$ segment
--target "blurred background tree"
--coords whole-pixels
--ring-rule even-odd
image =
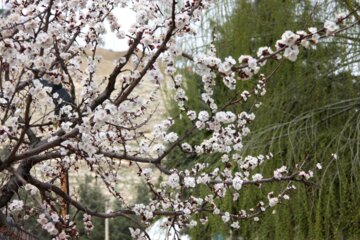
[[[86,206],[93,210],[96,210],[100,212],[105,212],[105,204],[107,197],[104,195],[104,191],[100,187],[96,180],[89,176],[87,176],[84,182],[81,182],[79,186],[79,197],[81,202]],[[109,218],[109,239],[114,240],[132,240],[131,235],[128,227],[134,227],[134,223],[126,218]],[[89,239],[94,240],[103,240],[105,235],[105,223],[104,219],[100,218],[93,217],[92,222],[94,226],[94,230],[87,234],[84,230],[82,219],[84,215],[78,215],[78,221],[82,223],[78,229],[82,230],[80,233],[81,236],[80,239],[83,240]],[[137,192],[137,197],[136,202],[140,202],[145,203],[149,201],[148,192],[144,186],[146,185],[138,185],[134,191],[135,195]],[[112,210],[121,209],[121,203],[118,201],[109,204]]]
[[[231,237],[236,240],[240,235],[246,239],[357,239],[360,234],[360,215],[357,205],[360,200],[360,124],[359,113],[360,101],[359,92],[360,88],[359,67],[359,25],[350,32],[336,36],[334,41],[323,41],[317,47],[317,51],[303,49],[296,63],[284,61],[280,69],[268,83],[267,93],[259,110],[254,110],[251,102],[236,111],[255,111],[257,120],[251,126],[252,133],[247,139],[243,155],[251,155],[274,153],[274,158],[263,166],[264,175],[271,176],[274,169],[283,165],[292,166],[306,159],[305,165],[313,166],[319,161],[324,167],[317,175],[315,184],[307,187],[299,187],[285,206],[275,207],[276,213],[268,212],[261,217],[259,222],[243,221],[238,231],[233,231]],[[221,57],[232,55],[235,59],[244,54],[255,55],[258,48],[264,46],[273,46],[285,30],[305,30],[313,25],[321,28],[324,19],[333,19],[337,11],[351,11],[357,7],[355,1],[348,0],[344,1],[328,0],[311,1],[259,0],[226,1],[226,9],[232,9],[226,23],[221,25],[214,21],[210,28],[219,36],[214,42]],[[230,231],[219,217],[211,217],[205,227],[200,225],[192,230],[191,234],[194,239],[221,239]],[[185,70],[187,93],[191,100],[188,104],[192,110],[208,109],[199,101],[202,90],[201,79],[195,78],[190,71]],[[256,189],[247,188],[242,194],[237,202],[233,203],[231,193],[223,202],[223,210],[249,208],[261,196]],[[168,167],[189,166],[197,160],[211,163],[216,168],[219,155],[204,159],[178,151],[168,157]],[[224,102],[234,94],[227,90],[219,78],[217,84],[221,86],[214,94],[217,103]],[[173,127],[178,131],[184,129],[186,125],[191,124],[185,117]],[[239,83],[238,90],[243,90],[254,85],[254,81]],[[262,73],[270,73],[278,63],[271,61]],[[270,186],[265,188],[263,193],[280,191],[280,187]],[[189,139],[193,144],[206,137],[206,133]],[[177,118],[182,114],[170,106],[171,117]],[[224,6],[219,6],[218,14],[223,15]],[[338,157],[330,157],[334,153]]]
[[[77,184],[76,194],[79,201],[83,203],[88,208],[100,212],[105,212],[105,206],[108,196],[104,195],[105,191],[101,187],[96,178],[86,175],[83,180],[79,181]],[[105,239],[105,220],[102,218],[92,217],[92,222],[95,228],[90,232],[85,232],[83,221],[83,213],[77,213],[73,212],[70,214],[75,215],[76,221],[80,224],[76,227],[79,230],[80,240],[101,240]],[[132,240],[129,227],[134,227],[134,222],[126,218],[109,218],[109,239],[114,240]],[[39,239],[46,239],[48,235],[47,231],[43,230],[37,222],[37,218],[30,213],[28,220],[21,220],[22,217],[18,218],[17,226],[32,233],[37,233],[33,235]],[[149,192],[145,183],[134,186],[135,202],[140,202],[145,204],[149,202]],[[34,201],[31,195],[22,188],[19,192],[21,199],[28,203]],[[117,202],[110,202],[109,207],[114,210],[121,208],[121,204],[118,200]],[[40,201],[33,205],[40,205]],[[71,211],[75,211],[75,209],[71,207]]]

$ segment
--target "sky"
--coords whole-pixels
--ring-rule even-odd
[[[107,49],[109,49],[115,51],[124,51],[128,49],[128,39],[126,38],[121,40],[116,37],[116,33],[112,33],[110,30],[110,25],[108,21],[106,19],[105,23],[105,27],[107,31],[103,38],[104,39],[105,45],[100,47]],[[129,32],[128,31],[132,25],[136,22],[136,13],[133,11],[129,9],[125,8],[115,8],[113,11],[114,15],[117,17],[121,27],[125,32]],[[84,40],[79,39],[78,42],[81,44],[85,44]]]
[[[106,28],[109,32],[104,36],[105,44],[104,48],[109,49],[116,51],[124,51],[128,49],[128,43],[127,39],[121,40],[117,38],[115,33],[111,33],[109,23],[106,23]],[[118,18],[119,22],[125,31],[127,32],[130,27],[135,23],[136,19],[136,14],[132,10],[124,8],[115,8],[113,14]]]
[[[110,26],[108,22],[106,22],[106,28],[108,32],[104,37],[105,44],[103,47],[107,49],[110,49],[114,51],[124,51],[128,49],[128,39],[120,40],[117,38],[115,33],[111,33],[110,30]],[[123,8],[117,8],[113,10],[114,15],[117,17],[121,26],[126,33],[135,22],[136,20],[136,13],[133,11],[129,9]],[[0,10],[3,6],[3,2],[4,1],[0,0]]]

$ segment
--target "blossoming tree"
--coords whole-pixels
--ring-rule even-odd
[[[261,98],[266,92],[266,84],[285,60],[295,61],[302,48],[314,48],[322,38],[330,37],[356,24],[345,20],[351,19],[351,14],[340,14],[319,29],[312,27],[305,31],[285,31],[274,47],[261,47],[254,56],[244,55],[235,60],[231,57],[221,59],[216,56],[216,49],[212,46],[204,52],[186,53],[179,43],[180,38],[196,35],[194,25],[215,1],[203,0],[170,1],[166,0],[151,1],[139,0],[64,1],[58,0],[9,0],[7,13],[0,23],[0,139],[1,153],[0,169],[3,182],[0,191],[0,226],[4,233],[10,220],[15,221],[35,215],[39,224],[49,233],[49,238],[66,239],[78,236],[79,232],[68,211],[70,207],[82,212],[86,232],[94,229],[91,220],[92,216],[104,218],[124,217],[134,221],[132,236],[137,239],[149,239],[144,227],[158,216],[166,216],[165,226],[176,231],[180,228],[187,228],[207,222],[207,215],[215,215],[235,229],[239,228],[242,220],[248,219],[259,220],[263,212],[290,198],[290,192],[296,189],[294,182],[306,183],[313,175],[312,169],[303,169],[300,158],[297,166],[279,166],[272,176],[263,176],[257,167],[265,161],[271,161],[272,153],[256,156],[242,156],[243,139],[251,132],[248,126],[255,118],[255,113],[242,111],[240,106],[235,112],[228,109],[253,99],[255,108],[261,106]],[[150,203],[131,206],[124,202],[121,209],[115,209],[109,212],[99,212],[84,205],[60,186],[66,174],[81,167],[99,177],[113,198],[123,202],[122,193],[116,191],[115,184],[122,176],[115,171],[125,161],[133,163],[138,168],[138,177],[144,179],[153,196]],[[166,119],[154,125],[152,133],[148,135],[141,132],[154,114],[150,109],[158,91],[167,78],[172,82],[175,99],[184,116],[190,119],[192,123],[182,136],[168,130],[176,119]],[[127,39],[129,44],[127,52],[115,62],[110,74],[101,81],[105,87],[94,79],[98,63],[102,61],[96,53],[106,31],[104,25],[105,20],[110,23],[111,29],[119,39]],[[253,208],[234,212],[223,212],[218,203],[229,193],[236,202],[243,187],[285,183],[283,191],[264,193],[264,199],[254,203]],[[192,70],[202,78],[204,110],[197,112],[187,106],[188,97],[176,66],[183,58],[193,62]],[[163,164],[167,156],[175,147],[195,155],[217,154],[223,167],[210,170],[208,164],[200,163],[188,170],[166,169]],[[137,13],[137,21],[127,34],[111,10],[118,7],[128,7]],[[233,91],[233,98],[228,102],[216,102],[212,97],[216,78],[222,79],[224,85]],[[37,200],[35,205],[27,205],[16,193],[22,187]],[[256,82],[254,89],[240,90],[236,88],[236,82],[250,79]],[[188,137],[206,131],[209,137],[192,145],[186,142]],[[168,177],[156,187],[151,176],[155,168]],[[279,66],[270,73],[261,73],[261,68],[269,61],[277,61]],[[140,95],[137,91],[145,81],[153,85],[153,91]],[[210,193],[204,196],[194,191],[199,186],[207,187]],[[201,213],[204,217],[197,221],[192,217]],[[322,169],[320,163],[313,163],[314,168]],[[84,39],[85,45],[78,44],[78,39]],[[36,174],[32,169],[39,169],[42,175]],[[233,171],[233,166],[238,166],[238,171]]]

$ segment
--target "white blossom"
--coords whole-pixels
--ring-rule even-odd
[[[26,184],[24,188],[25,188],[25,190],[30,192],[31,195],[36,195],[38,193],[38,189],[34,186],[30,184]]]
[[[289,195],[285,194],[284,196],[283,194],[283,199],[288,200],[290,199]]]
[[[269,198],[269,206],[272,207],[276,206],[279,202],[279,199],[276,197],[271,197],[273,198]]]
[[[335,22],[331,21],[327,21],[329,20],[325,21],[324,26],[325,30],[326,28],[326,33],[327,35],[331,35],[336,32],[339,28],[337,24]]]
[[[205,121],[209,120],[209,113],[205,111],[200,111],[198,115],[198,117],[199,121],[203,122],[207,122]]]
[[[153,151],[157,153],[158,156],[160,156],[164,154],[165,150],[165,146],[163,144],[159,143],[155,145],[154,144]]]
[[[240,222],[237,221],[233,222],[230,226],[235,229],[239,229],[240,227],[239,223]]]
[[[165,141],[172,143],[178,140],[178,135],[176,133],[172,132],[170,132],[170,133],[166,135],[164,139],[165,139]]]
[[[322,165],[319,163],[317,163],[316,166],[317,169],[321,170],[322,169]]]
[[[170,187],[175,188],[179,187],[179,185],[180,179],[178,174],[176,173],[174,173],[170,175],[168,179],[167,183]]]
[[[262,174],[258,173],[256,175],[255,173],[252,177],[253,181],[259,181],[263,179],[263,178]]]
[[[299,49],[297,45],[293,45],[295,46],[287,47],[284,52],[284,57],[288,59],[293,62],[297,60],[297,57],[299,53]]]
[[[49,234],[53,235],[57,235],[58,233],[58,231],[54,224],[55,223],[50,222],[46,223],[44,226],[43,224],[43,229],[46,230]]]
[[[230,216],[229,212],[225,212],[222,217],[223,222],[226,223],[229,221],[230,221]]]
[[[22,200],[18,200],[14,199],[8,206],[8,210],[11,212],[17,212],[22,210],[24,206],[24,202]]]
[[[184,184],[187,188],[188,187],[194,188],[196,185],[195,178],[191,177],[185,177],[184,180]]]
[[[243,180],[239,177],[234,177],[232,181],[233,188],[236,190],[240,190],[242,188]]]
[[[281,179],[285,173],[286,175],[287,171],[288,173],[287,168],[286,166],[282,166],[281,168],[275,170],[274,173],[274,178],[277,179]]]
[[[294,33],[291,31],[285,31],[282,36],[281,39],[286,45],[290,46],[294,46],[296,42],[300,37],[299,35]]]
[[[195,120],[197,116],[196,112],[194,111],[188,111],[187,116],[188,116],[190,120]]]
[[[184,142],[186,143],[182,143],[181,146],[181,148],[186,152],[192,152],[193,150],[192,146],[188,143]]]

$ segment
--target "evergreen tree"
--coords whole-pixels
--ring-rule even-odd
[[[104,212],[105,208],[106,196],[104,195],[96,182],[94,183],[91,182],[91,177],[87,176],[84,182],[80,184],[79,191],[79,198],[85,205],[91,209],[96,210],[100,212]],[[113,219],[109,219],[109,238],[112,240],[130,240],[131,238],[129,227],[133,226],[133,223],[129,220],[125,218],[115,218]],[[83,240],[87,239],[96,240],[103,240],[105,233],[105,222],[103,218],[92,217],[92,222],[95,228],[89,234],[85,233],[84,228],[82,222],[83,215],[78,215],[78,221],[81,222],[81,226],[78,228],[82,230],[80,239]],[[112,209],[119,209],[122,205],[118,202],[114,202]]]

